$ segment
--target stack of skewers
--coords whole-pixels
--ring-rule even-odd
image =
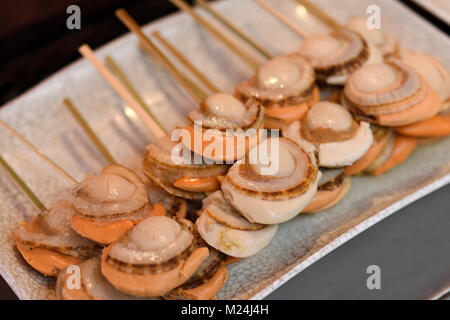
[[[145,298],[186,299],[213,299],[227,279],[227,264],[256,254],[269,244],[276,232],[278,224],[286,222],[300,214],[322,212],[340,202],[351,188],[351,175],[370,174],[379,175],[406,160],[418,143],[425,143],[450,135],[450,73],[435,59],[427,55],[410,52],[400,47],[395,37],[367,29],[363,20],[353,19],[343,26],[326,16],[333,30],[323,35],[308,35],[262,0],[254,0],[302,37],[303,42],[298,52],[275,58],[204,1],[198,1],[199,5],[268,60],[260,65],[224,33],[207,22],[182,0],[170,0],[187,12],[255,70],[251,79],[238,84],[234,93],[221,92],[157,31],[152,35],[210,91],[205,92],[172,64],[170,60],[141,30],[134,20],[122,9],[115,12],[120,20],[137,35],[142,48],[160,61],[200,106],[188,115],[189,125],[167,136],[114,62],[115,76],[85,44],[79,50],[97,69],[111,86],[136,113],[159,140],[148,146],[143,161],[143,175],[118,164],[68,98],[63,102],[109,163],[98,175],[90,174],[81,182],[76,181],[5,123],[0,123],[49,163],[73,185],[57,193],[51,208],[47,209],[1,157],[0,163],[42,212],[32,221],[23,223],[14,233],[18,250],[26,261],[43,275],[57,277],[57,296],[61,299],[128,299]],[[70,274],[75,265],[80,271],[80,284],[75,286]],[[267,152],[265,162],[261,157],[262,144]],[[312,4],[304,3],[313,12],[320,12]],[[278,170],[267,173],[273,162]],[[324,91],[333,93],[323,100]],[[268,135],[264,128],[273,130]]]

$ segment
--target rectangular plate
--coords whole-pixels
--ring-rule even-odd
[[[450,25],[450,2],[447,0],[412,0],[433,14],[438,17],[449,25]]]
[[[280,226],[278,233],[270,245],[257,255],[231,265],[227,283],[217,296],[221,299],[258,299],[263,298],[293,276],[357,234],[409,203],[450,182],[450,138],[419,147],[407,162],[381,177],[359,177],[353,179],[351,190],[345,200],[330,210],[314,215],[303,215]],[[121,163],[138,171],[146,145],[154,140],[129,108],[118,98],[87,61],[79,60],[54,75],[0,110],[0,116],[34,143],[39,148],[80,181],[89,171],[99,171],[105,163],[86,138],[63,106],[62,99],[67,96],[72,99]],[[186,123],[186,114],[197,106],[154,59],[150,59],[137,48],[137,39],[131,35],[126,35],[102,47],[97,53],[102,59],[108,53],[117,60],[168,131]],[[223,90],[231,93],[235,84],[250,77],[253,71],[184,14],[176,14],[146,26],[145,33],[157,28]],[[43,277],[26,265],[14,248],[12,232],[22,220],[32,218],[36,213],[21,192],[1,173],[0,194],[0,273],[21,299],[54,299],[54,280]],[[388,0],[341,1],[323,0],[316,2],[341,22],[353,16],[364,16],[368,5],[380,5],[384,29],[397,36],[406,48],[433,54],[450,68],[450,41],[446,36],[397,2]],[[302,40],[250,1],[230,0],[215,4],[226,16],[230,17],[269,50],[276,54],[292,52],[299,47]],[[0,130],[0,151],[40,198],[69,184],[9,134]],[[310,31],[319,32],[327,30],[293,1],[272,1],[273,5]]]

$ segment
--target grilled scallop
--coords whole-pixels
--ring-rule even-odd
[[[354,31],[358,33],[369,43],[373,44],[382,54],[384,58],[387,58],[399,55],[400,47],[398,41],[393,35],[383,33],[381,30],[368,28],[366,19],[358,18],[352,18],[347,22],[346,27],[347,28]]]
[[[193,153],[182,144],[172,141],[166,136],[161,139],[155,144],[149,145],[143,161],[144,174],[156,184],[171,194],[185,199],[198,200],[205,198],[210,193],[220,188],[220,185],[217,176],[226,174],[229,166],[220,164],[210,163],[206,163],[204,158]],[[181,148],[177,154],[177,146]]]
[[[74,214],[74,211],[67,202],[60,202],[51,209],[40,213],[32,222],[24,223],[15,231],[14,235],[18,250],[24,258],[34,269],[47,276],[57,276],[58,272],[72,264],[78,263],[93,255],[96,247],[94,243],[76,233],[70,226],[70,222]]]
[[[335,205],[346,196],[350,188],[351,182],[351,178],[345,174],[344,169],[341,168],[337,169],[333,169],[321,168],[322,176],[319,182],[318,190],[316,194],[308,206],[303,209],[302,213],[316,213],[330,208]]]
[[[439,96],[423,78],[419,75],[410,67],[398,60],[391,60],[385,63],[369,65],[359,69],[350,76],[345,86],[342,97],[342,103],[347,107],[353,110],[359,118],[384,126],[401,126],[410,124],[430,118],[436,115],[441,106]]]
[[[188,211],[188,204],[186,200],[182,198],[176,197],[170,194],[155,184],[148,181],[148,193],[150,202],[153,204],[153,216],[162,216],[175,217],[179,219],[183,219],[187,217]]]
[[[133,228],[123,237],[103,250],[101,266],[102,272],[108,281],[117,289],[128,294],[141,297],[153,297],[166,295],[172,290],[183,284],[195,274],[209,254],[208,248],[200,245],[196,238],[193,224],[187,220],[176,220],[162,216],[147,218]]]
[[[140,178],[132,171],[124,167],[117,165],[109,165],[103,169],[99,175],[90,174],[78,185],[72,190],[70,200],[76,212],[71,221],[72,228],[81,235],[94,241],[100,244],[109,244],[118,239],[122,236],[137,223],[152,213],[152,206],[149,200],[146,187]]]
[[[76,287],[77,283],[71,280],[72,271],[68,269],[63,270],[59,273],[56,286],[56,295],[59,300],[130,300],[137,299],[136,297],[126,294],[118,290],[108,282],[101,272],[101,263],[99,257],[93,257],[77,265],[80,271],[79,287]]]
[[[305,58],[298,54],[292,54],[275,58],[262,65],[253,77],[249,80],[243,82],[236,87],[236,94],[243,102],[252,97],[265,107],[265,127],[271,129],[280,129],[285,125],[301,118],[306,112],[310,106],[319,101],[319,91],[315,83],[315,74],[314,69],[309,62]]]
[[[233,96],[223,93],[215,93],[207,98],[201,105],[199,109],[191,112],[188,117],[192,124],[186,128],[190,135],[181,137],[183,144],[190,150],[197,154],[214,161],[222,163],[227,162],[233,162],[243,157],[248,150],[257,144],[261,138],[261,133],[258,129],[262,127],[264,116],[264,108],[252,98],[243,103]],[[200,139],[202,143],[198,143]]]
[[[209,300],[214,299],[216,294],[223,286],[227,279],[228,271],[225,265],[227,257],[222,253],[213,248],[209,248],[209,255],[203,262],[192,277],[180,286],[171,291],[166,295],[162,297],[165,299],[174,300]]]
[[[224,198],[222,191],[216,191],[207,198],[203,200],[203,207],[199,217],[196,222],[198,230],[201,236],[209,245],[222,252],[230,256],[240,258],[248,257],[257,253],[269,244],[275,234],[277,229],[277,225],[271,225],[269,226],[250,222],[231,206]]]
[[[356,161],[362,157],[368,150],[372,144],[373,140],[373,136],[368,123],[364,122],[357,123],[346,109],[340,105],[330,102],[320,102],[312,107],[306,116],[302,121],[295,122],[283,130],[283,135],[297,142],[302,148],[312,155],[316,156],[317,160],[319,166],[332,168],[352,165]]]
[[[396,131],[404,135],[419,138],[435,138],[444,137],[450,135],[450,72],[436,59],[426,54],[408,53],[402,57],[403,62],[411,67],[422,76],[439,95],[441,102],[441,107],[439,112],[436,116],[408,125],[396,128]]]
[[[359,159],[350,166],[345,168],[345,174],[350,175],[354,175],[366,172],[366,169],[383,153],[387,146],[390,141],[393,141],[394,134],[392,128],[382,127],[375,125],[371,125],[371,128],[374,139],[373,143],[369,150]]]
[[[414,69],[418,73],[427,81],[439,96],[441,100],[442,104],[440,111],[445,111],[449,107],[450,103],[450,73],[438,60],[431,56],[426,54],[414,53],[407,53],[402,57],[402,61],[407,65]]]
[[[302,44],[299,52],[309,60],[316,72],[317,80],[330,85],[343,85],[348,78],[350,74],[364,65],[382,62],[383,60],[382,55],[376,47],[367,41],[357,33],[353,31],[345,29],[340,29],[324,34],[311,36],[305,39]]]
[[[317,190],[317,185],[321,175],[318,171],[313,158],[294,142],[289,139],[283,138],[276,139],[270,138],[265,142],[252,149],[246,157],[233,165],[222,182],[222,189],[225,198],[237,211],[251,222],[263,224],[278,224],[289,220],[296,216],[310,202]],[[268,161],[263,157],[268,156]]]

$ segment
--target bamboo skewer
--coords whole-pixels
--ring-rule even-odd
[[[196,4],[197,3],[210,14],[230,30],[243,40],[250,45],[257,51],[262,55],[269,60],[273,58],[273,55],[268,52],[254,41],[246,34],[235,26],[226,18],[211,6],[208,1],[204,0],[196,0]]]
[[[247,54],[240,48],[234,44],[234,43],[230,38],[226,36],[215,27],[206,20],[199,15],[183,0],[169,0],[176,6],[181,10],[187,13],[206,29],[214,35],[221,41],[231,50],[237,55],[241,57],[253,70],[257,70],[259,65],[254,59]]]
[[[34,206],[40,211],[44,211],[47,209],[44,205],[39,199],[31,190],[20,177],[3,158],[4,157],[0,156],[0,165],[3,169],[8,175],[11,179],[22,191],[27,197]]]
[[[164,132],[158,125],[147,113],[144,109],[139,103],[127,89],[101,61],[96,57],[94,53],[89,46],[85,44],[79,48],[79,52],[88,60],[89,60],[104,78],[116,92],[135,112],[144,123],[151,132],[159,139],[165,136]]]
[[[128,29],[137,35],[139,39],[142,46],[148,51],[155,55],[166,68],[178,81],[198,103],[202,102],[208,95],[187,77],[176,68],[165,56],[158,48],[142,31],[139,26],[133,18],[123,9],[116,10],[116,15],[125,25]]]
[[[263,0],[252,0],[256,3],[288,27],[293,31],[303,38],[307,38],[309,35],[295,24],[279,12],[273,8],[273,7]]]
[[[74,105],[70,99],[64,98],[64,103],[72,115],[97,149],[103,156],[109,164],[117,164],[117,162],[108,150],[95,133],[81,114]]]
[[[47,156],[44,154],[30,142],[15,130],[2,120],[0,120],[0,125],[1,125],[13,135],[17,138],[27,147],[37,155],[59,174],[67,180],[72,183],[77,183],[77,181],[72,177],[63,169]]]
[[[297,2],[305,7],[307,11],[309,11],[315,16],[323,22],[333,29],[337,29],[342,28],[342,25],[330,16],[324,11],[314,4],[308,0],[297,0]]]
[[[178,50],[167,40],[157,31],[152,31],[152,35],[171,52],[171,54],[175,56],[183,65],[185,67],[191,72],[195,75],[198,80],[213,93],[216,93],[220,91],[211,81],[185,58],[182,53]]]
[[[162,125],[157,119],[151,111],[149,107],[141,96],[132,84],[126,75],[122,70],[118,64],[110,55],[105,57],[105,62],[107,66],[111,69],[122,82],[129,91],[134,97],[141,105],[147,113],[158,125],[165,133],[167,133]]]

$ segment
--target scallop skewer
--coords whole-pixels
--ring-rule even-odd
[[[150,297],[168,294],[171,298],[186,296],[190,298],[210,298],[222,287],[227,275],[227,270],[224,265],[224,258],[210,250],[197,240],[189,240],[190,236],[194,232],[189,221],[182,219],[170,223],[166,217],[148,217],[124,234],[118,241],[113,243],[104,250],[101,265],[102,273],[114,287],[128,294],[146,297]],[[147,256],[146,251],[152,251],[156,248],[170,244],[171,251],[154,261],[141,260],[137,261],[131,261],[126,248],[117,249],[122,241],[134,243],[132,247],[137,247],[141,253]],[[152,235],[156,232],[167,234],[163,238],[177,243],[171,243],[151,244],[158,239],[163,239],[158,235]],[[125,270],[117,265],[119,260],[122,264],[126,263],[130,268]],[[146,274],[141,274],[142,267],[140,263],[146,263]],[[164,137],[160,141],[165,148],[171,148],[165,142]],[[91,51],[91,59],[95,64],[102,63],[92,58]],[[155,252],[152,256],[156,257],[160,254]],[[182,285],[173,292],[171,290]],[[134,270],[135,264],[138,269]],[[104,75],[111,76],[105,72]],[[120,254],[117,257],[116,251]]]
[[[224,265],[224,257],[210,249],[210,255],[197,271],[193,279],[189,279],[186,284],[172,292],[168,296],[178,298],[186,295],[190,297],[202,298],[207,299],[216,293],[222,286],[226,279],[227,271]],[[108,282],[101,273],[100,261],[97,257],[85,262],[80,265],[81,271],[86,273],[82,278],[86,283],[83,290],[71,290],[65,285],[64,280],[67,276],[62,272],[59,280],[58,293],[60,297],[65,299],[82,296],[106,299],[113,299],[122,298],[131,299],[133,297],[116,290]],[[64,102],[71,113],[94,144],[105,157],[111,159],[110,162],[115,162],[107,149],[101,142],[69,99],[65,99]],[[175,199],[170,195],[171,200],[168,204],[175,208],[168,207],[169,217],[173,217],[178,220],[182,221],[186,215],[186,201],[183,199]],[[95,218],[92,223],[88,221],[88,226],[86,229],[86,222],[82,223],[84,231],[89,230],[93,232],[86,236],[98,238],[98,234],[104,233],[112,228],[102,226],[102,222]],[[157,202],[153,207],[152,217],[158,217],[165,216],[166,211],[162,204]],[[154,278],[155,282],[151,285],[154,287],[164,287],[165,283],[158,283],[158,279]],[[72,220],[75,230],[80,230],[80,223]],[[139,285],[132,289],[134,294],[141,294]],[[118,240],[124,238],[125,234],[120,235],[115,235]],[[130,229],[126,233],[131,235],[137,232]],[[109,167],[113,166],[120,167],[111,163],[103,172]],[[148,192],[153,193],[155,188],[153,188]],[[113,282],[118,279],[113,277]],[[157,209],[158,203],[161,207]],[[91,230],[94,226],[95,230]]]
[[[378,48],[381,52],[384,58],[394,57],[399,55],[400,47],[397,39],[392,35],[383,33],[382,31],[375,29],[369,29],[365,19],[355,17],[350,19],[345,25],[339,23],[318,6],[308,0],[297,0],[297,2],[303,6],[306,10],[310,12],[316,17],[327,25],[332,29],[337,29],[346,28],[354,31],[360,34],[364,39]]]
[[[380,174],[390,169],[396,165],[406,160],[414,149],[417,144],[415,139],[399,135],[393,135],[391,130],[384,129],[378,125],[371,125],[376,139],[374,144],[364,156],[353,165],[346,170],[347,174],[356,174],[362,172],[367,172],[375,174]],[[397,131],[413,132],[417,135],[417,131],[427,130],[430,136],[446,135],[446,124],[448,120],[444,111],[443,115],[436,116],[423,122],[421,121],[415,124],[399,127]],[[376,64],[363,67],[360,73],[366,73],[371,74],[379,69],[386,69],[384,64]],[[435,104],[429,104],[431,108],[425,109],[429,112],[435,112]],[[266,9],[273,13],[274,9],[266,4]],[[431,128],[429,123],[435,123],[436,127]],[[441,82],[440,88],[445,86],[445,82]],[[365,83],[362,79],[358,79],[358,82]],[[411,118],[409,114],[405,114],[407,118]],[[365,70],[374,70],[371,73]],[[435,96],[432,91],[430,96]],[[445,79],[445,73],[439,72],[444,75]]]
[[[314,70],[308,61],[299,54],[293,54],[274,58],[270,55],[264,55],[273,58],[259,66],[254,75],[250,80],[243,82],[236,87],[236,96],[243,101],[253,98],[265,107],[265,127],[271,129],[279,129],[293,121],[301,119],[308,109],[308,107],[319,101],[319,91],[315,83],[316,78]],[[265,50],[260,46],[247,36],[207,3],[201,0],[200,5],[233,32],[246,42],[250,41],[250,45],[258,51]],[[186,12],[195,18],[195,13],[184,0],[174,0],[173,3]],[[210,25],[206,20],[198,21],[203,27],[208,28]],[[226,43],[231,50],[236,50],[235,46],[231,47]],[[218,31],[212,35],[217,35]]]
[[[181,161],[172,161],[172,147],[178,146],[178,141],[172,141],[171,137],[159,133],[157,142],[148,146],[147,154],[153,161],[147,164],[144,160],[144,170],[147,176],[155,183],[171,194],[177,196],[188,199],[201,199],[205,197],[207,192],[215,191],[220,187],[216,176],[225,174],[227,169],[227,165],[213,164],[206,164],[202,158],[200,164],[186,163],[185,159],[181,157],[175,159]],[[127,104],[133,103],[140,110],[140,106],[126,89],[102,63],[94,54],[86,44],[80,48],[80,52],[99,70],[107,82],[112,86],[114,90],[124,98],[128,98]],[[201,100],[203,95],[207,96],[199,87],[194,85],[190,80],[179,82],[186,87],[195,99]],[[180,153],[185,156],[193,160],[194,156],[187,148],[182,148]],[[153,52],[159,52],[159,50],[155,50],[149,41],[145,41],[146,47]],[[180,78],[187,79],[182,73],[175,69]],[[171,62],[166,59],[167,65]]]
[[[357,147],[358,154],[358,158],[353,158],[352,162],[343,163],[343,165],[347,165],[351,164],[351,166],[345,169],[323,169],[326,173],[323,178],[319,187],[320,191],[306,211],[311,212],[316,212],[329,207],[332,204],[336,204],[345,195],[349,188],[350,182],[350,178],[345,176],[347,175],[358,173],[368,169],[375,174],[379,174],[390,168],[393,164],[403,162],[409,155],[415,147],[415,140],[398,136],[394,141],[392,130],[382,128],[374,125],[373,128],[375,138],[373,146],[368,151],[366,147],[372,142],[372,134],[366,134],[365,142]],[[213,16],[217,17],[220,14],[216,12],[209,6],[208,11],[213,12]],[[273,126],[278,127],[288,126],[279,123]],[[308,108],[305,108],[305,110],[299,118],[301,118],[307,112]],[[268,122],[273,120],[266,117],[266,127]],[[291,119],[287,124],[293,123]],[[366,152],[363,156],[360,152]],[[394,157],[388,157],[391,153]],[[280,111],[284,108],[279,108]],[[343,148],[341,151],[345,152]],[[336,158],[335,161],[339,162]]]
[[[75,213],[70,222],[73,229],[82,236],[102,245],[109,244],[117,240],[146,217],[152,215],[153,211],[144,182],[131,170],[119,165],[69,99],[65,98],[64,103],[74,118],[80,126],[107,161],[109,165],[104,168],[99,175],[90,174],[79,184],[68,191],[67,198],[74,208]]]
[[[225,129],[241,129],[245,130],[250,129],[259,129],[263,114],[263,110],[255,103],[250,102],[246,105],[238,101],[232,96],[217,92],[207,96],[202,92],[201,96],[195,97],[200,103],[200,110],[193,111],[188,115],[192,123],[185,128],[187,130],[191,139],[183,137],[183,144],[189,149],[205,158],[213,160],[220,163],[234,161],[242,157],[248,148],[254,145],[258,142],[259,137],[255,134],[248,137],[243,135],[238,136],[226,134]],[[136,22],[123,10],[118,10],[116,14],[126,26],[138,36],[141,42],[146,48],[157,56],[160,61],[165,61],[164,65],[167,67],[168,71],[175,75],[173,67],[170,67],[170,63],[160,50],[158,50],[151,40],[143,34]],[[223,150],[212,150],[211,154],[206,154],[208,147],[217,144],[221,147],[226,145],[230,142],[239,144],[237,151],[233,150],[228,150],[224,153],[219,153]],[[195,125],[195,121],[202,121],[204,128],[197,129]],[[202,138],[202,143],[196,144],[193,138],[197,135]],[[185,83],[184,87],[192,87],[193,84]],[[183,81],[187,77],[183,76],[176,79]],[[210,87],[213,85],[207,80],[206,84]],[[215,129],[214,133],[210,134],[211,130],[207,129]],[[243,137],[243,142],[238,139]],[[191,65],[189,69],[195,69]],[[200,91],[197,87],[195,91]],[[204,77],[202,81],[206,81]]]
[[[24,259],[30,266],[45,276],[57,276],[58,272],[68,266],[82,261],[93,255],[96,247],[94,243],[85,238],[78,235],[70,226],[70,221],[74,213],[70,205],[65,201],[58,201],[51,209],[47,209],[18,175],[6,162],[3,158],[0,158],[0,163],[12,179],[41,212],[30,222],[23,222],[14,232],[14,237],[17,248]],[[17,137],[29,148],[53,167],[64,178],[71,183],[77,182],[54,162],[46,156],[22,136],[4,122],[1,124]]]
[[[334,132],[331,135],[326,142],[322,145],[322,149],[326,150],[327,143],[339,143],[338,149],[333,152],[326,152],[327,158],[322,153],[322,163],[320,163],[325,174],[321,180],[319,187],[319,191],[311,202],[303,211],[311,213],[315,212],[322,211],[338,203],[347,193],[350,187],[350,178],[345,175],[342,167],[351,164],[360,158],[368,149],[372,142],[372,135],[367,123],[363,124],[359,134],[356,129],[360,125],[353,122],[352,129],[348,128],[343,131],[349,131],[345,134],[338,128],[331,127],[326,129]],[[344,113],[344,117],[352,119],[350,113],[339,106],[331,106],[332,110],[337,110],[337,112],[325,112],[325,113],[313,111],[310,117],[317,118],[318,113],[320,118],[313,121],[324,123],[337,123],[342,122],[338,126],[343,125],[344,119],[339,120],[339,114]],[[197,222],[211,224],[210,220],[207,220],[205,215]],[[209,204],[209,198],[204,201],[205,203],[204,207],[216,208]],[[204,209],[203,212],[210,212],[212,209]],[[164,39],[164,43],[170,46],[170,43]],[[312,134],[317,131],[317,129],[312,129]],[[311,150],[311,156],[314,157],[314,152]],[[325,109],[330,109],[328,105],[325,105]],[[316,109],[324,109],[320,105]],[[171,47],[170,51],[177,50]],[[237,253],[227,252],[232,255]],[[220,198],[219,194],[214,197]],[[252,219],[250,215],[246,218]],[[163,38],[160,34],[158,38]],[[235,204],[238,208],[240,204]],[[331,169],[324,168],[326,167],[331,167]],[[181,55],[178,52],[176,56]],[[316,115],[312,117],[313,112]],[[266,222],[270,223],[268,219]]]
[[[446,112],[448,108],[447,104],[450,96],[450,75],[448,70],[437,60],[427,55],[410,53],[403,50],[401,57],[404,62],[420,74],[440,96],[442,105],[440,114],[430,118],[429,115],[420,115],[426,118],[415,122],[413,118],[408,120],[406,124],[402,124],[396,131],[402,134],[414,137],[425,138],[442,137],[450,134],[449,125],[450,121]],[[399,46],[395,39],[387,35],[383,35],[379,30],[370,30],[367,28],[366,21],[362,19],[351,19],[345,27],[361,34],[368,42],[378,46],[386,58],[400,56]],[[340,28],[343,28],[322,10],[307,0],[297,0],[320,19],[329,25]],[[278,14],[275,10],[263,0],[253,0],[274,15]],[[432,113],[436,109],[433,104],[429,109]],[[283,21],[288,20],[284,17],[281,17]],[[373,70],[377,71],[378,67]],[[394,126],[398,126],[395,122]]]
[[[93,255],[96,246],[90,241],[79,236],[67,225],[68,219],[72,213],[69,207],[65,204],[61,203],[48,210],[39,199],[4,159],[0,155],[0,165],[13,181],[23,192],[40,212],[32,221],[27,223],[23,222],[14,232],[14,237],[16,242],[16,246],[21,255],[32,268],[44,275],[55,277],[59,271],[73,264],[78,263]]]
[[[290,219],[299,213],[308,203],[315,194],[320,176],[310,156],[303,151],[298,145],[286,140],[280,140],[281,155],[277,160],[281,161],[279,172],[272,173],[271,177],[264,177],[264,170],[261,163],[245,165],[244,159],[238,161],[224,179],[222,183],[222,191],[218,191],[208,196],[204,201],[204,206],[197,224],[200,233],[207,243],[217,249],[229,255],[236,257],[247,257],[259,251],[269,243],[276,231],[276,224]],[[258,151],[256,147],[250,149],[249,157],[254,157]],[[258,188],[261,193],[256,196],[254,188]],[[248,175],[240,176],[243,171],[248,171]],[[241,165],[246,168],[240,170]],[[265,185],[270,180],[270,185]],[[235,198],[240,198],[236,202]]]
[[[253,0],[271,14],[300,35],[304,39],[298,52],[309,59],[316,71],[317,80],[326,85],[343,85],[350,74],[362,66],[382,62],[383,58],[381,53],[377,47],[368,41],[358,33],[346,28],[342,28],[334,29],[328,33],[317,35],[301,35],[298,31],[297,27],[293,28],[292,23],[264,0]]]

